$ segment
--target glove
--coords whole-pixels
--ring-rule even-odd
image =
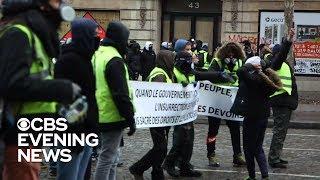
[[[182,82],[181,83],[183,87],[189,86],[188,85],[188,83]]]
[[[232,76],[232,75],[225,72],[221,72],[220,75],[221,78],[224,83],[235,83],[235,80]]]
[[[76,85],[78,84],[72,83],[73,97],[74,100],[81,96],[81,90],[80,86]]]
[[[129,122],[129,130],[127,134],[129,136],[131,136],[135,133],[136,129],[135,120],[133,119],[127,122]]]

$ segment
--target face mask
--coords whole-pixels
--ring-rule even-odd
[[[149,47],[149,51],[152,51],[153,50],[153,46],[151,44]]]
[[[226,64],[235,64],[237,60],[236,58],[225,58],[224,61]]]

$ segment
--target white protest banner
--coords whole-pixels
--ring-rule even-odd
[[[230,112],[230,108],[231,108],[235,99],[237,93],[238,87],[233,87],[217,85],[211,83],[206,81],[202,82],[200,82],[199,89],[199,94],[198,115],[200,115],[211,116],[227,120],[243,121],[243,117],[238,115],[236,115]]]
[[[137,128],[161,127],[178,125],[187,123],[193,121],[197,118],[197,104],[199,99],[198,90],[198,86],[194,88],[193,83],[184,88],[181,84],[173,84],[152,82],[148,82],[130,81],[130,87],[132,91],[133,95],[133,103],[135,107],[135,119]]]

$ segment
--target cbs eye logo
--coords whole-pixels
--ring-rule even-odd
[[[18,120],[17,125],[18,129],[21,131],[25,131],[29,130],[29,129],[31,125],[29,120],[25,118],[22,118]]]

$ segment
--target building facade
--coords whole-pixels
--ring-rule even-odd
[[[104,29],[110,20],[120,20],[130,29],[130,38],[138,41],[142,48],[146,41],[151,41],[155,44],[154,46],[158,51],[161,41],[171,41],[175,38],[183,38],[187,39],[192,38],[199,39],[208,44],[210,51],[214,49],[219,42],[233,41],[240,42],[244,40],[250,40],[255,50],[258,43],[272,43],[279,43],[283,32],[282,24],[277,25],[263,26],[263,21],[284,21],[276,18],[270,19],[267,18],[261,19],[264,13],[281,12],[284,8],[284,0],[182,0],[92,0],[88,1],[78,0],[68,0],[75,7],[78,16],[82,16],[88,12]],[[307,74],[297,77],[299,91],[307,98],[313,98],[320,90],[320,84],[314,82],[319,81],[320,69],[320,61],[316,61],[310,64],[317,68],[314,74]],[[295,11],[320,13],[320,0],[295,0]],[[314,25],[310,26],[308,25],[302,26],[296,25],[295,27],[302,33],[301,38],[316,36],[315,39],[320,36],[320,26]],[[62,28],[61,36],[67,32],[70,28],[68,24],[64,24]],[[319,19],[313,20],[320,25]]]

